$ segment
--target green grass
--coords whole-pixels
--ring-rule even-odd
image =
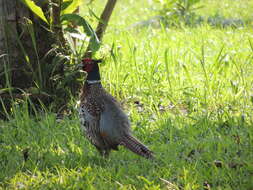
[[[199,9],[198,12],[199,14],[203,14],[203,15],[207,14],[210,15],[214,15],[217,13],[226,17],[241,19],[245,20],[250,19],[252,22],[252,16],[253,2],[252,0],[233,0],[235,1],[229,0],[218,1],[216,0],[203,0],[199,3],[204,6],[203,9]]]
[[[58,122],[54,113],[39,114],[31,119],[25,107],[14,108],[14,117],[8,122],[0,121],[0,189],[148,189],[209,189],[242,189],[249,190],[253,188],[253,88],[253,33],[251,28],[230,29],[218,29],[205,25],[195,28],[171,29],[163,29],[143,28],[137,31],[127,29],[133,23],[154,14],[149,8],[153,5],[147,2],[141,3],[119,1],[117,8],[105,38],[102,54],[112,54],[106,58],[106,62],[101,68],[104,87],[121,101],[131,120],[134,134],[155,152],[156,160],[152,161],[141,158],[122,148],[117,152],[113,152],[108,160],[104,160],[80,133],[78,115],[74,113]],[[233,9],[226,15],[232,15],[234,10],[238,12],[246,10],[242,18],[250,18],[252,14],[249,7],[244,10],[244,3],[233,4]],[[226,3],[235,1],[210,1],[210,15],[218,9],[213,2],[219,2],[219,11]],[[24,155],[29,157],[24,161]],[[253,1],[244,1],[252,4]]]

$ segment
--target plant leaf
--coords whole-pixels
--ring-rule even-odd
[[[21,2],[22,2],[35,14],[39,17],[45,22],[48,24],[49,24],[41,8],[35,4],[32,0],[21,0]]]
[[[62,7],[61,15],[72,13],[82,4],[82,0],[66,0],[68,1],[64,1]]]
[[[85,33],[89,36],[92,43],[91,44],[91,50],[94,52],[98,50],[100,46],[100,42],[95,32],[86,20],[82,17],[76,14],[65,14],[61,16],[61,22],[66,21],[70,22],[78,26],[82,26],[83,29]]]

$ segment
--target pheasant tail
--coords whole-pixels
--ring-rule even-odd
[[[129,136],[125,136],[122,140],[122,143],[121,144],[133,152],[148,159],[150,159],[154,158],[153,154],[154,153],[147,148],[147,147],[134,137],[130,135],[127,135]]]

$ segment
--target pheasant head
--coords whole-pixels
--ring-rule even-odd
[[[98,63],[102,62],[101,58],[100,60],[98,60],[87,58],[85,59],[83,59],[82,62],[83,69],[88,75],[86,80],[89,81],[96,81],[100,80],[100,76]]]

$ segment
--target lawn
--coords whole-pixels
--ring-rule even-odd
[[[197,27],[168,28],[148,26],[137,28],[131,26],[137,22],[145,20],[156,14],[155,9],[159,8],[159,4],[154,4],[150,1],[140,1],[129,0],[119,1],[104,39],[104,44],[98,56],[105,56],[106,60],[101,69],[104,87],[120,101],[130,118],[134,134],[151,149],[155,152],[156,159],[152,160],[146,160],[122,148],[117,152],[112,152],[108,160],[101,158],[96,150],[82,135],[80,131],[77,111],[61,119],[57,119],[54,113],[38,114],[35,118],[29,115],[26,106],[20,106],[13,109],[13,118],[8,122],[0,120],[0,189],[133,189],[220,189],[249,190],[253,189],[253,37],[252,26],[220,28],[204,24]],[[253,0],[203,0],[204,8],[198,10],[198,14],[206,17],[218,13],[227,17],[232,17],[244,20],[252,19]],[[101,9],[102,5],[95,2],[94,11]],[[86,16],[83,9],[82,15]]]

